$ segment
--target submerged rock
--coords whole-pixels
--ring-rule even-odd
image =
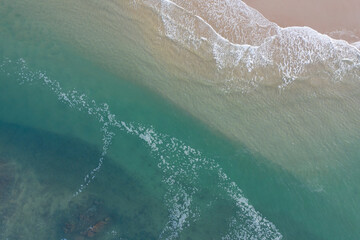
[[[107,217],[106,218],[98,222],[94,225],[89,227],[86,231],[81,234],[91,238],[95,236],[95,234],[100,232],[103,231],[105,225],[107,225],[109,223],[110,219],[111,218]]]
[[[101,201],[96,200],[94,201],[90,201],[90,203],[83,203],[74,207],[70,209],[70,213],[73,217],[66,222],[63,227],[63,231],[67,236],[68,239],[81,240],[85,240],[91,238],[93,238],[100,233],[104,231],[105,225],[109,224],[111,219],[108,215],[103,209]],[[87,207],[83,207],[87,205]]]

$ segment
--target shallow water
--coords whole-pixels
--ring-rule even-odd
[[[284,81],[272,72],[273,67],[259,67],[255,73],[269,75],[269,79],[258,82],[254,79],[244,84],[239,80],[220,82],[229,71],[236,76],[249,67],[240,65],[209,71],[219,63],[208,57],[207,43],[196,53],[191,43],[172,40],[175,35],[161,34],[161,19],[157,19],[158,12],[140,1],[109,1],[105,4],[80,1],[58,3],[54,1],[3,1],[0,10],[0,171],[0,188],[6,182],[5,196],[1,198],[0,239],[252,239],[359,239],[360,233],[356,227],[360,222],[359,171],[360,117],[357,66],[339,74],[329,73],[344,78],[337,81],[327,81],[322,70],[313,74],[326,80],[312,82],[307,78]],[[356,62],[357,50],[346,52]],[[307,75],[314,66],[306,66],[303,74]],[[144,15],[132,15],[137,11],[143,11]],[[213,34],[202,31],[210,39]],[[276,29],[276,25],[269,23],[270,28]],[[163,9],[165,15],[172,9]],[[340,48],[345,43],[335,43]],[[178,19],[173,12],[171,18]],[[331,63],[327,69],[333,71]],[[250,73],[245,77],[257,76]]]

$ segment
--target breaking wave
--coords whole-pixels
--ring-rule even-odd
[[[133,6],[141,5],[151,9],[159,16],[162,25],[159,32],[178,45],[206,59],[211,59],[216,62],[217,72],[220,76],[220,80],[226,83],[224,89],[231,92],[240,90],[246,92],[262,84],[267,85],[275,85],[280,88],[284,88],[296,80],[324,81],[330,83],[360,78],[360,51],[355,44],[350,44],[342,40],[335,40],[308,27],[292,27],[282,28],[267,19],[257,11],[239,0],[233,0],[219,1],[215,0],[203,1],[193,0],[189,1],[177,0],[132,0]]]

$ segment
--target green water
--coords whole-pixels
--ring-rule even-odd
[[[344,162],[340,169],[334,169],[331,165],[326,171],[331,178],[319,177],[319,185],[309,186],[260,155],[256,155],[240,143],[231,141],[219,133],[205,126],[199,121],[150,90],[138,84],[130,68],[121,75],[114,75],[84,56],[70,43],[57,38],[53,31],[41,27],[41,23],[28,23],[10,4],[3,9],[0,2],[0,189],[3,193],[0,197],[0,239],[163,239],[316,239],[359,239],[360,209],[360,191],[357,185],[360,179],[359,151],[360,137],[341,145],[339,154]],[[106,219],[110,218],[97,232],[89,232],[89,228]],[[98,171],[91,173],[101,161],[103,162]]]

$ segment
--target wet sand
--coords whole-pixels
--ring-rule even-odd
[[[294,26],[308,26],[322,33],[326,33],[335,38],[342,39],[352,42],[360,41],[360,1],[356,0],[347,0],[343,1],[329,0],[320,0],[316,1],[304,0],[306,1],[289,0],[285,1],[281,0],[244,0],[245,3],[261,12],[265,17],[283,27]]]

